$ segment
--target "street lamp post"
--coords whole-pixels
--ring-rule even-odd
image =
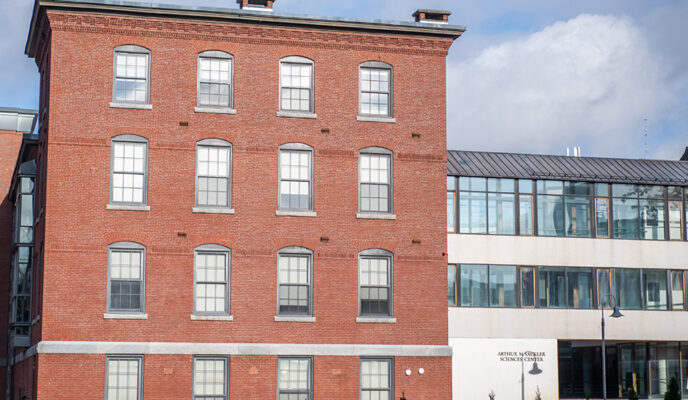
[[[531,351],[524,351],[521,357],[522,371],[521,379],[522,391],[522,400],[525,400],[525,391],[524,376],[525,378],[524,371],[524,359],[527,353],[535,353]],[[543,371],[538,368],[536,360],[533,365],[533,367],[529,373],[529,374],[534,375],[540,374]]]
[[[602,319],[601,320],[602,349],[602,378],[603,400],[607,400],[606,375],[606,348],[605,329],[604,306],[600,303]],[[609,298],[614,300],[613,304],[613,313],[609,316],[615,318],[619,318],[624,315],[620,313],[616,298],[616,297],[610,293]]]

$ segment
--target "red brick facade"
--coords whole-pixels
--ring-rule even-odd
[[[419,345],[443,347],[447,345],[445,200],[443,190],[446,172],[445,113],[445,57],[453,38],[273,26],[95,14],[47,10],[43,26],[51,45],[35,56],[43,61],[49,51],[49,115],[41,132],[40,153],[47,156],[44,204],[35,207],[45,211],[36,231],[36,254],[43,248],[42,270],[35,273],[43,297],[33,309],[41,318],[32,335],[32,345],[42,341]],[[103,398],[106,354],[43,354],[39,353],[22,363],[37,362],[37,381],[17,376],[15,389],[34,399]],[[120,241],[136,242],[146,246],[145,289],[145,320],[106,320],[108,245]],[[148,139],[148,211],[109,210],[111,137],[126,133]],[[231,249],[230,321],[193,321],[194,247],[215,243]],[[195,186],[195,144],[210,137],[232,143],[232,214],[193,214]],[[277,251],[290,245],[313,251],[313,323],[277,322]],[[305,143],[313,148],[313,208],[317,217],[278,216],[278,146],[287,143]],[[383,249],[393,253],[393,323],[358,323],[358,253],[367,249]],[[394,220],[358,219],[358,151],[372,145],[393,151],[393,188]],[[395,398],[447,400],[451,397],[451,357],[406,357],[394,355]],[[113,48],[122,45],[137,45],[150,49],[150,110],[112,108]],[[217,49],[234,55],[234,115],[195,113],[198,53]],[[293,54],[314,60],[315,119],[278,117],[279,59]],[[393,65],[395,123],[358,122],[358,64],[377,60]],[[144,399],[178,399],[191,397],[192,355],[144,354]],[[271,399],[276,397],[277,355],[230,355],[230,399]],[[358,397],[359,356],[314,356],[313,361],[313,395],[315,399],[350,399]]]

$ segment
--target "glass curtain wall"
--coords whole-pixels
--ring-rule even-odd
[[[546,236],[592,237],[592,205],[593,185],[585,182],[544,181],[537,181],[538,235]]]
[[[515,190],[515,180],[511,179],[485,178],[473,178],[459,177],[459,184],[460,196],[459,209],[460,233],[502,234],[511,235],[515,234],[516,199]]]

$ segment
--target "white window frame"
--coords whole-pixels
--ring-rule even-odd
[[[366,249],[368,250],[361,251],[358,256],[358,315],[362,318],[393,318],[394,313],[393,310],[393,273],[394,269],[393,266],[393,253],[382,249]],[[388,278],[388,294],[389,310],[388,314],[363,314],[361,307],[362,298],[361,295],[362,290],[361,277],[361,259],[386,259],[388,263],[388,272],[387,270]]]
[[[304,212],[309,212],[314,210],[314,196],[313,192],[314,186],[313,182],[314,172],[314,157],[313,155],[314,151],[312,147],[302,143],[288,143],[279,146],[278,157],[278,210],[287,211]],[[308,152],[309,158],[309,165],[310,169],[309,174],[309,204],[307,209],[300,208],[290,208],[281,206],[281,186],[283,178],[282,176],[281,159],[283,151],[288,152]]]
[[[388,392],[389,394],[388,399],[394,399],[394,357],[359,357],[359,399],[363,399],[363,394],[364,390],[371,390],[380,391],[382,390],[370,389],[364,389],[362,384],[363,378],[363,365],[365,362],[376,361],[380,362],[382,361],[389,362],[389,372],[388,370],[389,382],[388,380],[389,388]]]
[[[394,194],[393,185],[393,152],[388,149],[380,147],[369,147],[359,150],[358,165],[358,193],[359,213],[364,214],[394,214],[393,201],[393,192]],[[361,203],[362,190],[361,189],[362,184],[369,182],[362,182],[361,175],[361,160],[364,155],[384,156],[388,157],[388,211],[378,211],[362,210]]]
[[[308,360],[308,400],[313,400],[313,357],[293,356],[287,356],[283,357],[279,356],[277,360],[277,400],[280,400],[280,393],[281,395],[280,386],[280,366],[279,368],[280,361],[297,360]]]
[[[292,116],[307,115],[315,115],[314,104],[315,106],[314,98],[315,92],[314,88],[315,64],[313,60],[300,56],[288,56],[279,60],[279,83],[278,102],[279,100],[278,108],[279,112],[278,115],[283,116],[288,116],[288,114],[292,114]],[[303,110],[283,109],[282,104],[282,96],[281,96],[283,87],[282,76],[282,64],[295,64],[310,65],[311,71],[309,93],[309,110]]]
[[[149,148],[149,144],[147,139],[137,135],[132,135],[127,134],[123,135],[119,135],[111,138],[110,177],[110,182],[109,203],[112,205],[124,205],[143,206],[147,205],[148,170]],[[114,181],[115,145],[117,143],[127,143],[144,144],[145,148],[144,155],[143,178],[143,187],[142,202],[115,202],[113,198]]]
[[[280,317],[313,317],[313,252],[309,249],[297,246],[284,247],[278,251],[277,264],[277,306],[276,315]],[[308,280],[308,309],[307,313],[288,313],[280,312],[280,288],[281,286],[279,273],[280,263],[280,259],[283,257],[306,257],[308,270],[307,274]]]
[[[194,315],[217,316],[230,315],[230,305],[231,259],[231,250],[225,246],[213,244],[200,245],[194,249],[194,298],[193,305]],[[225,312],[216,312],[198,311],[196,308],[196,288],[198,283],[197,276],[197,271],[198,267],[197,262],[197,257],[199,253],[216,255],[221,254],[225,256],[226,264],[225,281]]]
[[[229,400],[229,394],[230,360],[228,356],[202,355],[193,355],[192,388],[192,392],[193,400],[200,400],[221,398],[225,400]],[[200,360],[205,361],[222,361],[224,364],[224,374],[223,378],[224,384],[224,395],[199,395],[195,393],[196,381],[196,362]]]
[[[214,111],[228,113],[234,112],[234,97],[233,93],[234,89],[234,56],[224,51],[214,50],[209,50],[198,53],[197,72],[197,104],[196,111]],[[229,62],[229,80],[228,84],[229,93],[228,104],[224,105],[217,105],[201,104],[201,63],[202,59],[215,59]],[[221,83],[219,82],[211,82],[214,83]]]
[[[358,84],[359,86],[359,116],[374,118],[393,118],[394,113],[393,110],[393,94],[394,90],[393,68],[391,64],[379,61],[368,61],[360,64],[359,67],[359,80]],[[361,85],[362,76],[362,72],[364,69],[375,70],[388,70],[389,74],[388,103],[388,109],[386,114],[378,114],[362,113],[362,105],[363,89]],[[379,94],[384,92],[375,92]]]
[[[105,374],[105,394],[104,399],[107,400],[109,399],[109,367],[110,361],[118,360],[121,361],[137,361],[138,365],[137,398],[136,400],[140,400],[143,399],[143,379],[144,359],[144,355],[106,355]]]
[[[220,139],[204,139],[196,142],[196,154],[195,199],[195,209],[211,210],[215,209],[221,211],[227,211],[232,209],[232,179],[233,147],[231,143]],[[199,177],[199,151],[200,147],[228,149],[227,181],[227,205],[223,206],[205,205],[200,205],[198,201]]]
[[[114,48],[113,55],[114,53],[113,62],[113,77],[112,100],[112,104],[123,104],[146,105],[150,105],[151,57],[151,51],[144,47],[136,45],[122,45]],[[117,54],[126,54],[145,55],[147,60],[146,81],[146,97],[145,101],[135,101],[119,100],[116,98],[117,86]]]
[[[146,247],[140,244],[135,242],[122,241],[110,244],[108,247],[107,272],[107,313],[116,314],[145,314],[145,283],[146,261]],[[120,309],[112,309],[111,304],[111,272],[112,264],[111,255],[113,251],[138,252],[141,257],[141,265],[140,278],[141,282],[140,293],[140,310]]]

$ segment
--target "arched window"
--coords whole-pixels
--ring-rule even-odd
[[[313,211],[313,148],[307,145],[300,143],[288,143],[279,147],[279,210],[292,211]]]
[[[143,205],[147,204],[147,167],[148,161],[147,156],[148,144],[148,140],[140,136],[134,135],[120,135],[111,138],[111,178],[110,203],[114,205]]]
[[[194,252],[194,315],[229,315],[230,311],[230,260],[231,250],[224,246],[212,244],[208,244],[197,247]]]
[[[198,55],[198,83],[197,88],[198,98],[197,102],[198,108],[208,108],[229,110],[233,108],[233,74],[234,60],[232,55],[222,51],[204,51]]]
[[[393,70],[392,66],[386,63],[377,61],[370,61],[360,64],[359,69],[359,115],[363,116],[382,117],[393,117]]]
[[[107,313],[143,313],[145,308],[145,278],[146,250],[143,245],[133,242],[119,242],[111,244],[108,248],[108,290]]]
[[[393,204],[392,165],[393,155],[391,151],[387,149],[379,147],[370,147],[359,150],[359,211],[362,213],[374,213],[393,214]]]
[[[150,50],[140,46],[134,45],[125,45],[114,48],[113,102],[120,103],[149,104],[150,72]]]
[[[393,270],[392,266],[393,254],[385,250],[377,249],[368,249],[359,253],[359,315],[362,317],[391,317],[393,314],[392,305],[393,283]]]
[[[196,207],[206,209],[216,209],[219,211],[231,209],[231,183],[232,146],[229,142],[218,139],[205,139],[198,142],[196,146]]]
[[[280,111],[304,113],[314,113],[314,62],[307,58],[296,56],[290,56],[280,59]]]
[[[278,253],[278,316],[312,316],[312,272],[313,252],[307,248],[293,246],[281,249]]]

